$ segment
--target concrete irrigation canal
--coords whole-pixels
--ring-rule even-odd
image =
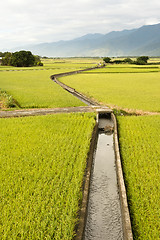
[[[116,173],[115,158],[113,142],[113,130],[114,124],[111,118],[111,114],[99,113],[98,124],[98,139],[93,161],[92,168],[92,172],[90,182],[90,186],[88,206],[86,225],[84,235],[84,240],[115,239],[123,240],[123,235],[121,215],[120,205]]]
[[[58,77],[79,73],[77,71],[65,74],[60,74],[51,76],[51,79],[73,95],[75,96],[88,105],[93,107],[97,112],[97,124],[92,138],[89,161],[87,169],[81,210],[80,215],[80,220],[75,240],[123,240],[133,240],[132,232],[125,188],[118,145],[117,126],[115,116],[109,108],[100,106],[98,103],[93,101],[74,89],[59,81],[57,78]]]

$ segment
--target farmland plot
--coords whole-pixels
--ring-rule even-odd
[[[129,204],[131,217],[134,236],[134,239],[142,240],[147,239],[160,239],[160,171],[160,126],[160,116],[149,116],[133,117],[118,117],[119,131],[119,137],[122,161],[125,180],[127,191],[128,200]]]
[[[43,66],[24,67],[3,66],[1,64],[0,67],[0,71],[10,71],[14,70],[18,71],[25,70],[23,71],[34,70],[48,70],[52,69],[53,70],[57,73],[59,73],[71,71],[88,68],[94,67],[99,63],[101,59],[97,58],[98,59],[90,59],[84,58],[86,59],[80,58],[68,58],[66,59],[42,59],[43,65]]]
[[[143,65],[137,65],[119,64],[117,65],[108,65],[104,68],[97,69],[90,71],[87,72],[90,73],[144,73],[149,72],[147,73],[152,72],[160,72],[160,65],[145,65],[141,66]]]
[[[160,112],[160,72],[150,73],[152,72],[142,73],[127,73],[121,72],[123,73],[103,73],[104,70],[108,71],[106,67],[105,69],[100,69],[99,72],[94,73],[95,70],[91,71],[91,75],[88,71],[88,73],[79,74],[60,78],[60,82],[61,81],[70,86],[90,97],[95,99],[102,103],[112,107],[126,108],[135,110],[139,110],[156,112]],[[114,71],[118,71],[114,67]]]
[[[19,104],[23,108],[50,108],[57,107],[84,106],[85,104],[64,90],[50,79],[50,77],[53,73],[53,70],[44,71],[33,71],[11,72],[0,72],[0,88],[10,94]]]
[[[43,59],[44,66],[22,68],[6,66],[0,66],[0,91],[4,91],[14,99],[17,101],[18,105],[22,108],[42,108],[63,107],[84,106],[85,104],[80,101],[63,90],[52,81],[51,82],[50,76],[54,74],[73,71],[92,67],[96,66],[99,59],[73,59],[75,60],[69,59]]]
[[[79,202],[82,197],[82,193],[81,189],[84,172],[86,165],[86,160],[89,149],[92,132],[95,122],[95,113],[77,114],[62,114],[34,117],[15,118],[5,119],[0,119],[1,130],[0,133],[0,198],[0,235],[2,240],[13,239],[54,239],[58,240],[63,239],[68,240],[73,238],[75,225],[77,222],[77,213],[79,209]]]

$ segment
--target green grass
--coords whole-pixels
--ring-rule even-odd
[[[98,63],[103,61],[103,59],[101,58],[86,58],[75,57],[71,58],[58,58],[46,59],[42,58],[42,62],[45,64],[51,64],[60,63],[60,64],[64,63],[67,64],[65,63],[70,64],[90,64],[94,65]]]
[[[33,71],[11,72],[0,72],[0,84],[1,90],[5,90],[8,94],[13,96],[22,108],[43,108],[62,107],[81,106],[86,105],[75,97],[71,95],[71,94],[64,90],[50,79],[50,76],[55,72],[51,70],[46,71]]]
[[[87,72],[89,73],[93,73],[91,72],[96,73],[138,73],[155,72],[160,72],[160,65],[132,65],[124,64],[121,64],[117,65],[108,65],[104,68],[97,69],[90,71]]]
[[[63,59],[42,59],[43,65],[43,66],[25,67],[21,67],[5,66],[1,66],[0,64],[0,71],[18,71],[41,70],[49,70],[51,69],[59,73],[71,71],[88,68],[93,67],[94,67],[102,60],[98,58],[97,59],[79,58],[71,58],[65,59],[65,58]]]
[[[160,116],[145,116],[139,117],[118,117],[120,149],[125,180],[130,211],[134,236],[134,239],[142,240],[147,239],[147,240],[160,239],[160,126]]]
[[[50,67],[52,68],[63,69],[63,71],[61,73],[69,70],[72,71],[79,69],[83,69],[87,68],[94,67],[100,62],[100,59],[94,59],[96,60],[90,59],[62,59],[58,60],[52,59],[48,59],[46,60],[42,60],[42,61],[44,64],[44,68]]]
[[[18,103],[21,108],[44,108],[61,107],[84,106],[85,104],[64,90],[52,81],[50,80],[50,76],[54,74],[68,72],[88,68],[96,66],[99,60],[100,59],[82,59],[76,58],[78,59],[43,59],[44,66],[40,67],[16,68],[17,67],[0,66],[0,90],[5,91],[15,99]]]
[[[9,108],[18,107],[16,102],[13,98],[13,97],[9,95],[4,91],[1,91],[0,89],[0,109],[5,109]]]
[[[82,184],[84,172],[86,165],[86,160],[93,128],[95,123],[95,114],[91,113],[81,114],[62,114],[34,117],[13,118],[7,119],[0,119],[0,123],[1,127],[0,136],[1,141],[0,146],[0,231],[0,240],[21,239],[31,239],[42,240],[47,239],[66,240],[73,239],[75,226],[77,222],[77,213],[79,209],[79,203],[82,197]]]
[[[60,78],[61,81],[70,86],[74,88],[78,91],[83,93],[89,97],[93,98],[104,104],[111,106],[115,105],[121,108],[126,108],[135,110],[154,111],[160,112],[160,73],[158,72],[153,73],[147,72],[149,73],[113,73],[115,74],[107,73],[96,73],[78,74],[74,76],[69,76]],[[101,68],[100,71],[104,71]]]

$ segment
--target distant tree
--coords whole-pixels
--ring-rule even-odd
[[[35,59],[33,55],[30,51],[26,51],[22,50],[23,51],[16,52],[12,54],[11,65],[17,67],[25,67],[34,66],[35,60]]]
[[[103,61],[106,63],[110,63],[111,59],[112,58],[106,57],[102,59],[104,60]]]
[[[6,52],[3,54],[2,61],[2,65],[9,66],[11,65],[12,53],[8,52]]]
[[[0,57],[4,57],[4,53],[2,52],[0,52]]]
[[[135,64],[138,65],[144,65],[148,64],[144,61],[142,60],[139,60],[135,61]]]
[[[136,64],[140,65],[144,65],[148,63],[146,62],[150,59],[149,58],[148,56],[141,56],[137,58]]]
[[[132,64],[133,62],[134,61],[130,58],[126,58],[123,60],[125,64],[126,63]]]
[[[43,66],[43,63],[41,61],[40,56],[36,55],[34,55],[35,62],[34,63],[35,66]]]
[[[35,55],[35,56],[29,51],[25,51],[23,50],[18,52],[12,53],[8,52],[2,53],[0,53],[3,57],[2,58],[2,65],[10,66],[21,67],[38,66],[43,66],[43,63],[41,61],[40,56]]]
[[[122,60],[115,60],[113,61],[112,62],[112,63],[119,64],[121,64],[125,62]]]

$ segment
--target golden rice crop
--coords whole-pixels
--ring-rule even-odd
[[[95,115],[92,113],[80,114],[62,114],[43,116],[4,119],[0,119],[1,130],[0,135],[0,211],[0,239],[4,240],[11,239],[57,239],[63,239],[67,240],[72,239],[75,233],[75,225],[77,222],[77,214],[79,210],[79,204],[82,197],[82,185],[83,177],[86,165],[86,160],[89,149],[92,132],[95,122]]]

